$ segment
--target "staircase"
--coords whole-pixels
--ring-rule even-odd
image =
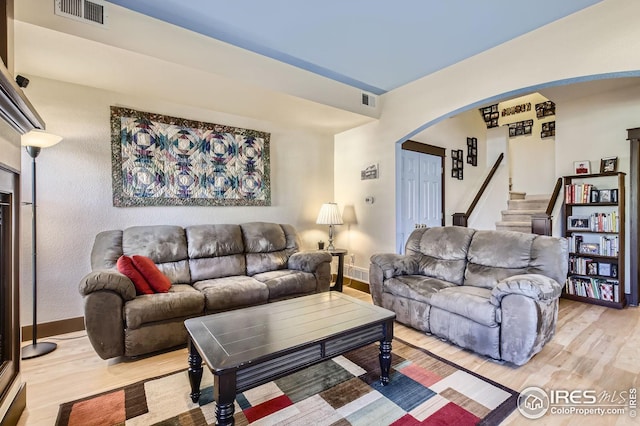
[[[502,221],[496,223],[496,230],[506,230],[527,233],[531,233],[531,217],[535,214],[544,213],[552,195],[531,195],[527,196],[525,193],[511,192],[507,210],[502,211]]]

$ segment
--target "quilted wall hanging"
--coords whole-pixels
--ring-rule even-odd
[[[270,133],[216,124],[195,121],[111,106],[113,205],[117,207],[138,206],[267,206],[271,205],[269,154]]]

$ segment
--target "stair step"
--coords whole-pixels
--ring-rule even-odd
[[[496,230],[505,230],[510,231],[527,233],[531,233],[531,223],[526,221],[518,222],[519,221],[509,222],[502,221],[496,223]]]
[[[520,200],[525,199],[526,195],[526,193],[524,192],[520,192],[510,191],[510,200]]]
[[[549,199],[527,199],[521,200],[508,200],[508,210],[538,210],[545,211],[548,205]]]
[[[540,214],[544,213],[544,210],[527,210],[523,209],[521,210],[506,210],[502,211],[502,221],[507,222],[519,222],[517,221],[526,222],[531,222],[532,216],[536,214]]]

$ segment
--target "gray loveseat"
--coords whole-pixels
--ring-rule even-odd
[[[80,281],[79,289],[84,298],[85,324],[89,340],[100,357],[104,359],[120,356],[133,357],[185,344],[188,337],[183,322],[187,318],[329,290],[331,254],[318,251],[301,252],[297,233],[291,225],[257,222],[238,225],[201,225],[184,228],[176,226],[139,226],[126,229],[101,232],[96,237],[91,255],[91,272]],[[116,270],[116,262],[121,255],[137,255],[150,257],[173,284],[168,293],[137,295],[132,281]]]
[[[370,269],[370,287],[374,303],[396,312],[397,320],[412,327],[443,338],[457,345],[496,359],[522,366],[551,339],[555,332],[558,309],[558,301],[567,272],[568,249],[566,239],[506,231],[482,231],[458,226],[415,229],[406,242],[406,255],[390,254],[372,255]]]

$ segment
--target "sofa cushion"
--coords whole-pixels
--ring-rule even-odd
[[[244,254],[234,254],[232,255],[206,258],[190,259],[189,261],[191,277],[194,282],[210,279],[219,278],[229,276],[236,276],[246,274],[246,260]]]
[[[180,284],[172,286],[168,293],[158,293],[138,296],[134,299],[127,302],[124,306],[124,313],[126,328],[131,329],[139,328],[143,324],[175,318],[187,317],[202,314],[204,310],[204,295],[197,291],[189,285]]]
[[[136,294],[140,295],[145,294],[153,294],[154,291],[146,279],[134,264],[132,258],[128,256],[121,255],[116,264],[117,270],[132,281],[136,290]]]
[[[232,276],[201,281],[194,283],[194,288],[204,294],[205,300],[205,306],[207,311],[218,311],[266,303],[269,297],[269,290],[265,284],[260,282],[253,278],[245,276]]]
[[[124,230],[122,238],[123,254],[130,255],[141,255],[149,257],[157,264],[161,263],[181,261],[187,259],[187,244],[184,229],[178,226],[170,226],[158,225],[156,226],[141,226],[131,227]]]
[[[288,255],[286,251],[282,250],[282,251],[267,253],[246,253],[246,274],[250,276],[264,272],[272,271],[286,268],[288,263]]]
[[[433,295],[430,301],[431,306],[439,308],[445,311],[451,312],[474,321],[480,324],[491,327],[495,327],[499,325],[498,308],[490,302],[491,290],[483,288],[468,286],[455,286],[457,287],[446,288]]]
[[[188,254],[190,259],[206,258],[244,253],[244,246],[242,232],[240,226],[228,224],[215,225],[211,225],[202,225],[190,226],[185,229],[188,246]]]
[[[159,293],[164,293],[168,292],[171,286],[171,283],[168,277],[162,273],[151,259],[145,256],[135,255],[131,257],[134,267],[140,272],[154,292]]]
[[[253,222],[251,223],[241,224],[242,234],[246,253],[267,253],[286,249],[287,241],[283,228],[280,225],[273,223]]]
[[[270,271],[254,275],[253,278],[265,284],[269,290],[269,299],[272,300],[292,295],[315,292],[317,285],[315,275],[311,273],[286,269],[284,270]]]
[[[429,303],[432,296],[444,288],[453,287],[455,284],[441,280],[420,275],[405,275],[386,280],[383,285],[385,293],[390,293],[397,296],[426,303]]]
[[[462,285],[464,280],[464,273],[467,262],[468,248],[476,231],[470,228],[458,227],[436,227],[426,228],[422,233],[413,232],[406,245],[406,251],[408,255],[416,255],[419,263],[418,268],[420,274],[430,277]]]
[[[116,262],[123,253],[122,248],[122,240],[123,230],[112,230],[100,232],[96,235],[93,247],[91,253],[91,270],[108,269],[116,267]]]
[[[168,277],[172,284],[191,284],[191,278],[188,259],[176,262],[171,262],[156,264],[156,265],[161,272]]]
[[[509,231],[476,231],[471,242],[468,252],[468,262],[464,284],[491,289],[501,280],[510,276],[527,273],[531,259],[531,248],[536,235]]]

